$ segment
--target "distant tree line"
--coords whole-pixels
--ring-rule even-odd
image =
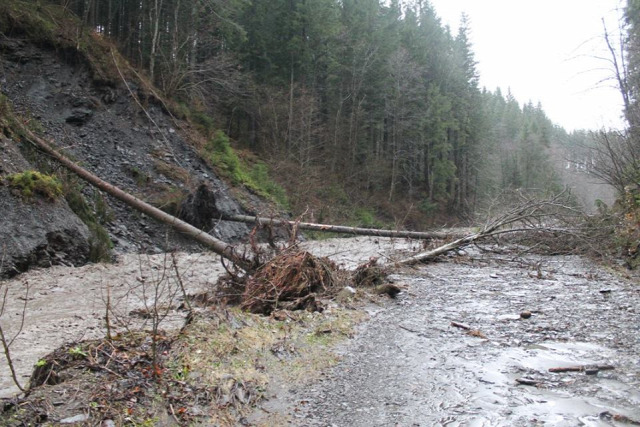
[[[472,208],[484,195],[505,188],[554,188],[558,184],[548,158],[548,146],[565,132],[552,124],[540,105],[520,105],[512,95],[480,88],[472,46],[469,40],[470,24],[463,15],[456,35],[444,26],[427,0],[417,0],[405,6],[396,0],[206,0],[56,0],[78,15],[86,25],[115,41],[122,53],[134,64],[146,70],[148,75],[165,93],[201,107],[234,139],[262,155],[292,164],[302,173],[313,169],[338,178],[354,192],[375,193],[389,202],[406,197],[425,207],[438,206],[459,212]]]

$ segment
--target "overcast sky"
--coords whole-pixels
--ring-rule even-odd
[[[608,29],[617,37],[622,4],[620,0],[547,0],[527,1],[505,0],[430,0],[445,25],[449,24],[455,34],[463,11],[470,20],[471,39],[478,64],[481,85],[492,91],[500,87],[505,95],[509,87],[519,103],[540,101],[549,118],[569,131],[577,129],[598,129],[604,127],[621,127],[621,98],[610,78],[614,75],[607,62],[593,57],[609,57],[604,41],[602,19],[606,20]]]

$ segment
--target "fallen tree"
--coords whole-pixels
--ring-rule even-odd
[[[235,247],[220,240],[182,220],[171,215],[143,201],[115,186],[108,183],[75,163],[52,147],[49,143],[23,126],[21,129],[24,137],[38,148],[57,161],[69,170],[92,185],[139,211],[158,221],[166,224],[178,231],[200,243],[231,262],[236,266],[248,272],[256,268],[254,260],[249,259],[237,251]]]
[[[391,230],[365,228],[323,224],[291,221],[236,214],[238,215],[226,215],[222,217],[223,220],[248,223],[256,223],[260,225],[281,226],[293,227],[306,230],[336,233],[369,236],[420,239],[445,239],[455,237],[460,235],[460,233],[430,231],[426,232]]]
[[[533,235],[551,235],[554,239],[558,236],[568,237],[589,244],[589,239],[580,228],[579,224],[583,215],[571,202],[569,192],[566,190],[544,199],[533,198],[518,192],[519,204],[493,219],[488,221],[478,232],[462,237],[438,247],[412,256],[396,262],[390,263],[396,265],[413,265],[421,262],[425,262],[452,251],[460,249],[478,241],[489,239],[508,234]],[[553,224],[557,226],[551,226],[546,224]]]

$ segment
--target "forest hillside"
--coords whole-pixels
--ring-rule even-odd
[[[429,2],[332,1],[150,0],[133,3],[124,0],[6,1],[0,5],[4,113],[52,140],[97,175],[202,228],[208,228],[224,240],[241,238],[249,231],[245,226],[223,222],[213,227],[215,215],[241,213],[269,215],[277,211],[314,222],[421,230],[437,224],[465,224],[481,216],[497,195],[508,189],[547,194],[572,183],[576,199],[592,209],[596,198],[612,203],[612,191],[595,186],[587,175],[592,164],[590,155],[576,148],[590,145],[594,135],[584,132],[568,133],[548,119],[542,105],[515,99],[508,90],[480,88],[467,22],[463,18],[457,34],[442,24]],[[71,177],[58,176],[67,203],[89,229],[64,234],[83,235],[79,260],[108,258],[109,249],[161,251],[169,245],[162,229]],[[4,174],[17,174],[28,168],[59,176],[58,169],[25,145],[4,144],[9,151],[18,149],[32,161],[30,167],[5,168]],[[13,242],[21,248],[18,262],[25,265],[39,243]],[[17,141],[19,134],[5,119],[5,134]]]
[[[494,194],[510,187],[546,191],[563,187],[557,165],[550,160],[552,146],[566,146],[571,136],[548,119],[542,106],[514,98],[507,90],[480,88],[469,31],[473,31],[464,19],[455,35],[442,23],[428,1],[410,3],[369,1],[267,1],[165,0],[134,3],[115,0],[71,1],[63,2],[66,13],[74,14],[93,32],[113,42],[126,59],[178,105],[175,113],[205,127],[211,138],[217,130],[225,133],[238,153],[254,154],[267,164],[256,173],[270,174],[290,194],[288,207],[295,216],[306,211],[318,222],[349,222],[356,225],[420,228],[432,223],[467,218]],[[238,173],[229,173],[236,184],[242,180]]]

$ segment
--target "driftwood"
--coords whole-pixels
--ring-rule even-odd
[[[614,370],[616,367],[609,365],[578,365],[580,366],[558,367],[549,369],[549,372],[557,373],[572,372],[588,372],[606,370]]]
[[[257,223],[263,225],[288,226],[306,230],[327,232],[358,235],[383,237],[409,238],[414,239],[443,239],[460,236],[460,233],[442,232],[431,231],[427,232],[389,230],[365,228],[323,224],[299,222],[244,215],[226,215],[221,218],[228,221],[251,223]]]
[[[457,322],[453,321],[451,322],[451,326],[459,328],[468,331],[472,329],[470,326]]]
[[[158,221],[169,225],[178,231],[207,247],[243,270],[248,271],[254,269],[254,263],[237,252],[234,247],[183,221],[139,199],[115,186],[108,183],[75,163],[54,149],[50,144],[27,129],[22,127],[26,137],[39,148],[72,172],[92,185],[118,199],[135,209]]]

